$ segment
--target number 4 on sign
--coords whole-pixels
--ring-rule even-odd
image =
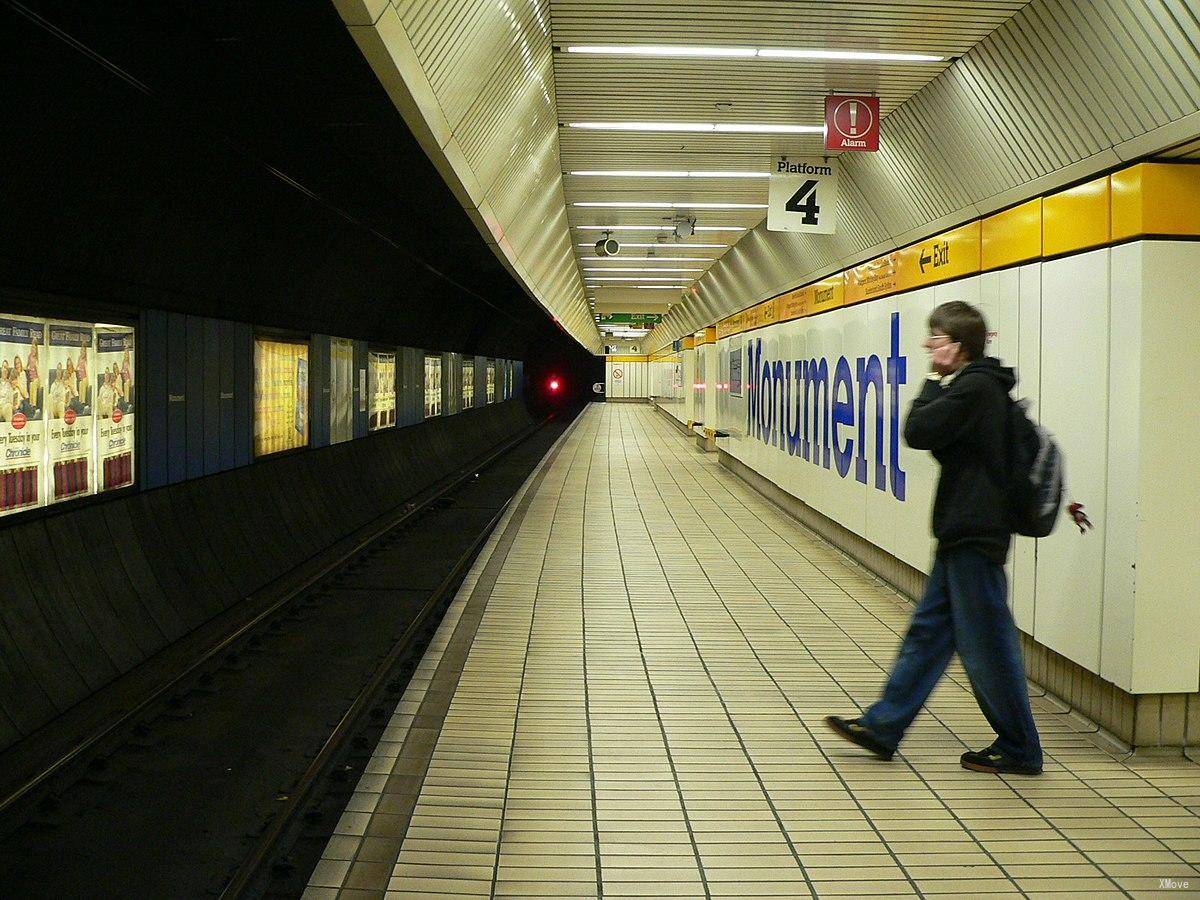
[[[799,212],[804,213],[802,223],[808,225],[817,225],[820,208],[817,204],[817,181],[811,179],[804,182],[801,186],[790,198],[785,205],[785,209],[790,212]]]

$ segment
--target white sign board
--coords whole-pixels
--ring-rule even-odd
[[[773,159],[770,171],[767,225],[768,231],[804,232],[824,234],[835,233],[835,210],[838,194],[838,161],[833,158],[818,157],[778,156]]]

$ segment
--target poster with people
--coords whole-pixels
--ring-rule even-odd
[[[134,332],[132,328],[96,326],[96,363],[94,405],[97,435],[98,490],[105,491],[132,484],[134,477],[133,467],[134,447],[134,391],[133,376]]]
[[[44,434],[42,360],[45,337],[45,322],[13,318],[0,318],[0,516],[46,504],[43,484]]]
[[[396,421],[396,392],[395,387],[396,365],[396,353],[370,352],[368,358],[369,383],[368,424],[371,431],[394,426]]]
[[[254,433],[254,452],[257,457],[305,446],[308,442],[308,344],[256,338],[255,345]]]
[[[90,374],[94,371],[93,327],[75,323],[49,322],[45,365],[45,373],[38,372],[45,384],[44,391],[48,454],[48,501],[94,493],[93,472],[94,443],[93,424],[94,392]]]
[[[353,341],[345,339],[332,338],[330,356],[330,443],[337,443],[353,439]]]

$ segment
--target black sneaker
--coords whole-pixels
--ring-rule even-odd
[[[1041,766],[1035,767],[1019,763],[990,747],[980,751],[970,751],[963,753],[960,759],[962,767],[969,770],[995,774],[1041,775],[1042,771]]]
[[[871,752],[881,759],[889,762],[893,757],[895,749],[887,747],[869,728],[861,724],[859,720],[848,720],[835,716],[827,716],[824,721],[833,731],[848,741]]]

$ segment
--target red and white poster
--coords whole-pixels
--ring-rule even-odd
[[[50,322],[48,344],[45,361],[46,423],[50,471],[47,499],[52,502],[79,495],[94,493],[93,470],[94,447],[93,420],[93,382],[90,375],[94,370],[93,329],[90,325],[70,323]]]
[[[133,372],[134,333],[132,328],[109,326],[96,326],[96,370],[95,375],[96,389],[94,410],[97,430],[97,490],[102,491],[118,488],[132,483],[134,479],[133,463],[134,443],[134,395]]]
[[[878,150],[880,129],[879,98],[874,96],[830,95],[826,97],[825,116],[825,149],[831,151],[858,151],[873,152]]]
[[[43,415],[44,323],[40,321],[3,317],[0,321],[0,515],[46,504],[46,496],[43,488],[44,428]]]

